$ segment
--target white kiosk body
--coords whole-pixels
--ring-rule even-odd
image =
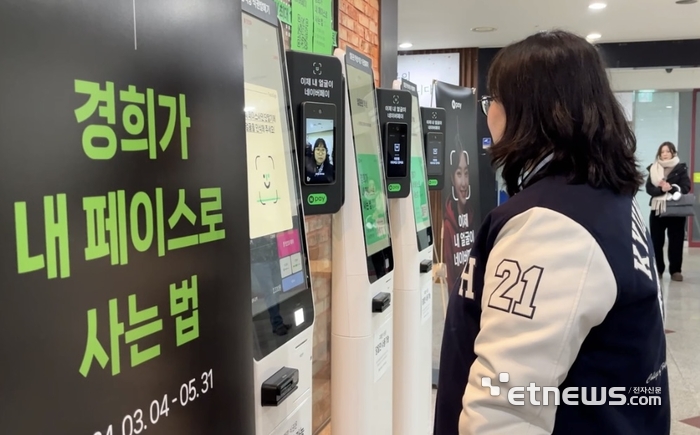
[[[433,239],[420,108],[416,89],[410,89],[411,84],[401,87],[401,81],[395,81],[393,88],[411,91],[412,97],[410,147],[410,192],[408,198],[390,199],[390,219],[395,261],[394,282],[394,318],[393,435],[426,435],[432,433],[433,426],[431,417],[432,389],[432,275]]]
[[[388,435],[392,433],[392,383],[393,305],[391,298],[393,291],[393,260],[375,88],[371,59],[349,48],[346,52],[339,49],[334,54],[342,61],[347,91],[345,106],[345,175],[345,204],[333,219],[332,331],[331,390],[331,418],[333,435]]]
[[[288,109],[289,92],[285,59],[274,0],[258,0],[254,2],[243,1],[242,21],[243,25],[245,96],[246,148],[250,224],[251,284],[254,359],[256,435],[312,434],[312,348],[314,309],[310,282],[297,162],[295,155],[293,127]],[[240,144],[231,143],[231,147],[244,147]],[[232,287],[231,291],[246,291]]]

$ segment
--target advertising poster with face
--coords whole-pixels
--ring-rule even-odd
[[[445,183],[442,196],[444,202],[443,219],[442,257],[446,267],[448,287],[451,293],[460,287],[462,273],[469,257],[480,221],[478,190],[474,184],[479,178],[477,158],[478,146],[476,142],[476,100],[473,90],[435,81],[436,106],[446,109],[446,119],[445,132],[446,160]]]

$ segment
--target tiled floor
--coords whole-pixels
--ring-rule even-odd
[[[673,420],[672,427],[672,435],[700,435],[700,339],[700,270],[700,249],[690,249],[685,255],[683,273],[685,277],[684,283],[670,282],[667,276],[664,283],[667,317],[667,359],[670,382]]]
[[[671,435],[700,435],[700,249],[688,249],[685,254],[683,272],[685,279],[683,283],[671,282],[666,274],[663,282],[666,305],[667,321],[667,340],[668,352],[667,359],[670,381],[673,420]],[[438,364],[444,317],[443,304],[440,285],[435,285],[434,290],[433,360],[436,368]],[[328,425],[320,435],[331,435],[331,429]]]

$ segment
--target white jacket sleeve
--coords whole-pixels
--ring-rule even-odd
[[[547,406],[530,404],[530,393],[526,390],[514,397],[525,404],[513,405],[508,402],[508,388],[527,387],[532,383],[539,387],[560,387],[590,330],[602,322],[612,307],[617,297],[617,284],[611,269],[599,245],[589,232],[568,217],[548,209],[534,208],[514,217],[502,228],[487,260],[481,304],[482,312],[480,330],[475,343],[476,360],[471,367],[459,423],[460,435],[500,435],[507,434],[530,435],[552,434],[557,407],[552,403],[555,396],[549,393],[550,402]],[[500,383],[500,373],[508,373],[508,383]],[[492,386],[501,389],[488,388],[488,377]]]

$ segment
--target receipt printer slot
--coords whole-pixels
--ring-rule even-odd
[[[391,303],[391,293],[379,293],[373,298],[372,303],[372,313],[381,313],[388,309]]]
[[[284,367],[277,372],[265,381],[262,385],[261,398],[262,406],[278,406],[293,393],[298,389],[299,377],[299,373],[298,369]]]

